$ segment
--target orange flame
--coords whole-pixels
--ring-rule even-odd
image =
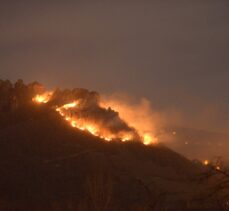
[[[63,108],[68,109],[76,107],[78,104],[78,103],[79,102],[75,101],[74,102],[67,104],[64,105]]]
[[[44,103],[46,103],[51,99],[53,92],[46,92],[41,95],[36,95],[32,100],[37,103],[39,104]]]
[[[143,142],[145,145],[154,144],[159,140],[155,137],[154,136],[153,134],[145,133],[143,137]]]
[[[100,106],[105,108],[109,108],[110,107],[119,113],[120,118],[124,120],[124,121],[128,123],[128,125],[136,129],[142,140],[141,140],[143,144],[148,145],[154,144],[158,143],[158,139],[153,132],[155,127],[154,124],[154,118],[152,114],[149,102],[145,99],[142,100],[140,104],[135,105],[126,103],[126,101],[121,98],[121,99],[117,98],[111,99],[113,98],[107,98],[100,102]]]
[[[203,164],[207,166],[208,164],[209,166],[209,160],[204,160]]]
[[[130,141],[134,138],[132,133],[126,132],[122,132],[115,134],[111,133],[104,128],[103,128],[95,122],[91,122],[74,117],[72,117],[70,111],[80,105],[80,101],[75,100],[75,101],[68,103],[56,108],[56,112],[58,112],[71,126],[80,130],[89,132],[89,133],[102,139],[106,141],[111,141],[117,139],[121,140],[123,142]],[[139,118],[135,118],[136,112],[127,106],[123,106],[122,104],[117,104],[111,103],[112,109],[114,106],[114,110],[118,111],[121,118],[126,121],[129,126],[134,127],[141,138],[142,143],[146,145],[154,144],[158,142],[157,138],[155,136],[152,132],[146,131],[142,128],[152,123],[146,121],[144,126],[142,118],[145,117],[141,115]],[[33,101],[39,104],[46,103],[52,98],[53,92],[45,92],[44,94],[35,96],[33,99]],[[102,103],[102,107],[106,107],[111,102]]]

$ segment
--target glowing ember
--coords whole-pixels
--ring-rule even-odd
[[[70,121],[72,119],[69,117],[65,117],[66,122],[67,121]]]
[[[220,166],[216,166],[216,170],[220,170],[221,169]]]
[[[203,164],[205,165],[209,165],[209,161],[208,160],[204,160]]]
[[[72,127],[76,127],[76,121],[71,121],[71,125]]]
[[[74,102],[67,104],[64,105],[63,108],[68,109],[76,107],[78,103],[79,102],[75,101]]]
[[[216,170],[220,171],[221,169],[220,165],[218,164],[220,163],[213,164],[215,163],[213,163],[208,160],[204,160],[203,163],[203,165],[207,166],[211,165],[211,167],[212,167]]]
[[[134,138],[130,135],[126,134],[127,135],[123,135],[125,136],[121,138],[123,139],[121,139],[123,143],[124,142],[129,141],[133,139]]]

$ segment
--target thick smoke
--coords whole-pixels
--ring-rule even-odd
[[[161,131],[164,124],[165,119],[161,113],[153,111],[151,103],[145,98],[143,98],[139,101],[138,99],[137,101],[132,98],[126,94],[122,93],[116,93],[112,95],[104,95],[102,96],[102,100],[100,102],[102,107],[108,108],[109,106],[111,107],[118,112],[119,112],[120,117],[125,121],[129,123],[131,127],[134,127],[143,138],[144,136],[145,135],[150,135],[153,139],[157,140],[156,136],[157,137],[160,136]]]
[[[110,108],[104,108],[100,106],[100,95],[96,92],[89,91],[85,89],[71,89],[73,90],[66,89],[64,90],[56,89],[52,94],[48,102],[48,106],[57,108],[62,106],[68,103],[73,102],[77,100],[79,106],[66,110],[68,114],[72,119],[76,119],[82,123],[95,125],[106,134],[115,134],[114,138],[115,137],[122,137],[127,134],[132,139],[139,139],[138,134],[134,128],[129,126],[125,121],[120,118],[119,113],[115,111]],[[27,85],[21,80],[19,80],[14,84],[7,80],[6,81],[0,80],[0,111],[4,112],[7,111],[13,111],[21,107],[27,106],[32,103],[32,99],[37,95],[41,95],[46,93],[44,87],[40,84],[38,82],[34,82]]]
[[[140,139],[135,129],[129,126],[125,121],[120,118],[119,113],[111,109],[111,107],[105,108],[100,106],[100,96],[97,92],[89,91],[85,89],[77,89],[69,90],[67,89],[63,90],[57,89],[53,94],[49,102],[50,105],[59,107],[70,102],[78,101],[78,105],[68,110],[68,116],[72,119],[77,119],[77,121],[88,123],[95,125],[104,131],[110,134],[119,134],[120,136],[123,134],[128,134],[134,139]]]

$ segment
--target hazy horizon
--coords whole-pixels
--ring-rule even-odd
[[[228,58],[229,52],[229,2],[225,0],[216,1],[194,0],[186,2],[179,0],[172,1],[167,0],[161,1],[70,1],[55,1],[35,2],[24,0],[20,2],[13,0],[2,3],[0,10],[0,78],[14,80],[21,78],[28,82],[36,80],[48,87],[82,87],[105,94],[124,93],[137,99],[146,98],[151,102],[152,110],[167,115],[172,124],[212,131],[229,132],[229,62]]]

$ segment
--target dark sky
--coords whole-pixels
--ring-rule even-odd
[[[84,87],[105,93],[120,92],[126,92],[133,96],[149,98],[154,108],[168,114],[177,113],[179,121],[186,126],[202,128],[219,131],[229,132],[229,0],[141,0],[137,1],[131,0],[103,0],[73,0],[38,1],[12,0],[2,0],[0,8],[0,78],[15,80],[22,77],[26,82],[34,80],[42,81],[48,87],[60,86],[65,87]]]

